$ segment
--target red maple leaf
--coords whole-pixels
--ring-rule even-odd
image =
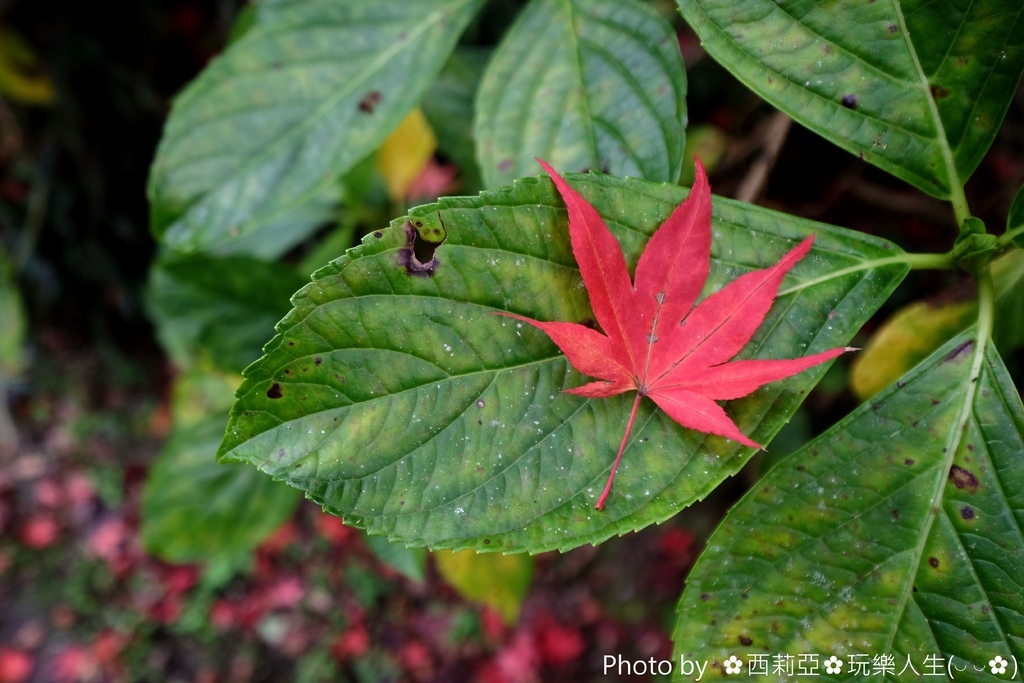
[[[749,447],[762,448],[742,433],[716,401],[741,398],[767,383],[791,376],[852,349],[840,348],[791,360],[731,360],[751,339],[773,303],[784,275],[811,249],[812,234],[771,267],[743,275],[694,306],[710,271],[711,223],[711,193],[704,168],[697,159],[695,184],[689,195],[651,237],[638,262],[632,281],[620,246],[596,210],[560,177],[552,167],[538,158],[567,205],[571,245],[596,318],[603,333],[577,323],[538,321],[510,313],[500,313],[531,324],[545,332],[578,370],[599,380],[566,391],[589,398],[602,398],[632,390],[638,391],[612,471],[596,507],[602,509],[609,493],[642,397],[648,396],[674,420],[686,428],[729,438]]]

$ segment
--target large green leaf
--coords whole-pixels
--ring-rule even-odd
[[[247,553],[262,542],[293,514],[301,499],[298,492],[259,474],[251,468],[218,464],[213,456],[222,435],[223,419],[215,414],[199,422],[178,425],[148,475],[143,491],[141,511],[142,520],[141,535],[147,550],[166,560],[174,562],[211,561]]]
[[[262,240],[273,240],[278,251],[308,235],[311,222],[296,219],[339,175],[373,150],[416,104],[446,60],[465,25],[483,0],[419,0],[413,3],[396,0],[268,0],[258,3],[252,25],[177,98],[150,174],[151,228],[165,243],[179,250],[245,251],[267,256]]]
[[[148,551],[172,562],[210,561],[251,551],[292,515],[302,498],[296,491],[262,476],[254,470],[237,465],[219,465],[213,456],[222,433],[223,420],[217,415],[200,424],[176,430],[148,475],[142,498],[142,539]]]
[[[828,680],[851,680],[851,656],[866,657],[872,671],[874,656],[894,655],[897,674],[909,658],[923,674],[929,654],[955,664],[954,680],[1010,680],[1013,672],[997,677],[977,671],[997,655],[1024,663],[1024,412],[1011,378],[990,343],[979,353],[973,328],[953,339],[930,358],[823,435],[778,465],[729,513],[688,578],[675,635],[677,655],[722,662],[730,656],[746,659],[750,653],[791,654],[814,653],[847,661],[842,675]],[[1011,679],[1024,681],[1024,670]]]
[[[158,338],[178,367],[189,367],[205,357],[224,370],[239,372],[259,357],[263,344],[274,325],[287,310],[289,296],[306,281],[287,265],[240,256],[214,257],[202,254],[170,254],[157,260],[151,270],[147,296],[151,316],[156,324]]]
[[[618,176],[634,176],[656,181],[676,182],[681,171],[686,119],[686,81],[676,36],[670,25],[652,9],[635,0],[531,0],[506,35],[487,68],[477,96],[476,132],[481,171],[487,186],[494,187],[535,172],[534,157],[542,157],[558,168],[575,171],[598,170]]]
[[[540,551],[597,541],[665,519],[706,494],[745,463],[752,452],[726,440],[685,430],[644,401],[606,509],[593,510],[617,449],[634,397],[587,400],[561,391],[584,382],[542,332],[494,312],[511,311],[538,319],[585,321],[593,319],[568,240],[565,209],[549,181],[530,178],[474,198],[448,198],[413,211],[324,269],[293,300],[295,308],[278,326],[280,334],[266,346],[266,356],[248,369],[219,455],[227,461],[245,461],[307,492],[308,496],[357,526],[416,545]],[[817,234],[814,251],[794,268],[778,301],[745,354],[758,357],[791,357],[844,345],[907,272],[898,249],[883,241],[716,197],[712,272],[705,293],[741,274],[773,263],[810,231]],[[633,267],[647,239],[687,192],[680,187],[600,176],[567,176],[607,219]],[[767,444],[825,369],[821,367],[731,403],[726,409],[750,437]],[[446,239],[431,258],[426,251],[446,230]]]
[[[874,2],[799,0],[677,0],[682,14],[698,34],[709,53],[755,92],[806,126],[839,145],[937,197],[949,198],[962,187],[990,146],[1024,70],[1024,8],[1018,0],[881,0]]]

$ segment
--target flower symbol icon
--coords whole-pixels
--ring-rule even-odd
[[[836,674],[841,673],[844,661],[839,659],[834,655],[825,661],[825,669],[828,674]]]
[[[743,666],[743,662],[733,655],[724,663],[726,674],[739,674]]]
[[[998,675],[1005,673],[1008,662],[1000,656],[998,655],[988,663],[992,673]]]

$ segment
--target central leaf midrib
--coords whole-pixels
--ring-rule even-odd
[[[963,188],[958,185],[958,176],[943,126],[925,76],[923,92],[933,122],[936,126],[936,135],[934,139],[948,172],[946,179],[951,182],[949,189],[950,194],[955,196]],[[696,9],[703,17],[705,26],[718,35],[720,39],[754,66],[762,66],[762,59],[738,42],[713,20],[709,13],[694,2]],[[901,163],[899,157],[889,156],[877,157],[888,165],[900,169],[916,178],[923,184],[928,184],[931,179],[912,166]],[[783,72],[772,68],[772,72],[790,85],[834,107],[835,102],[800,84]],[[924,140],[932,138],[904,128],[896,122],[868,116],[862,112],[857,112],[865,119],[877,122],[888,129],[903,131],[912,136]],[[803,120],[801,113],[784,100],[772,104],[786,111],[799,120]],[[844,140],[841,145],[855,150],[861,147],[854,139]],[[899,0],[894,0],[903,29],[904,35],[909,37],[902,14],[898,8]],[[922,76],[921,66],[908,41],[914,60],[915,70]],[[808,120],[807,125],[824,130],[828,127]],[[857,57],[860,63],[877,70],[875,66]],[[898,83],[913,84],[897,79],[893,79]],[[881,72],[888,78],[894,78],[891,74]],[[841,46],[823,37],[830,44]],[[805,24],[799,23],[803,27],[809,29]]]
[[[949,193],[953,197],[963,193],[963,186],[956,167],[955,160],[935,98],[931,91],[931,85],[920,61],[914,41],[911,36],[902,8],[902,0],[893,0],[893,5],[909,53],[913,61],[914,68],[919,77],[921,91],[924,97],[937,134],[936,139],[946,170],[946,179],[949,184]]]
[[[496,479],[533,451],[560,429],[564,428],[571,423],[573,418],[589,404],[589,400],[582,400],[573,412],[557,424],[517,457],[510,457],[506,464],[481,483],[468,490],[460,492],[453,499],[441,502],[432,507],[422,507],[410,512],[398,514],[352,508],[352,513],[364,516],[372,513],[374,517],[387,518],[397,518],[409,515],[429,514],[466,498]],[[393,460],[364,475],[355,476],[341,480],[347,483],[379,477],[383,471],[395,467],[408,458],[412,457],[417,451],[438,438],[464,417],[466,411],[463,411],[416,447],[401,454]],[[310,452],[299,459],[309,458],[312,451],[317,451],[322,443],[326,442],[342,425],[331,427],[330,433],[322,436]],[[481,391],[485,392],[493,386],[497,375]],[[384,400],[406,392],[402,391],[374,400]],[[552,508],[577,496],[579,491],[564,501],[554,503]],[[548,510],[536,515],[532,520],[547,514]],[[354,403],[334,410],[349,409]],[[421,385],[417,390],[427,385]]]
[[[805,533],[799,527],[790,527],[804,536],[802,541],[792,546],[775,546],[784,551],[774,560],[769,562],[757,576],[749,582],[749,586],[754,586],[773,569],[790,560],[804,549],[820,541],[855,522],[866,512],[875,509],[889,501],[899,492],[916,484],[920,479],[928,476],[937,466],[933,466],[909,477],[901,486],[891,490],[867,507],[859,509],[857,514],[849,516],[843,524],[835,528],[829,527],[820,534]],[[881,565],[897,556],[910,553],[913,549],[906,549],[892,554],[873,566],[870,570],[858,576],[860,580],[865,579]],[[756,527],[767,515],[777,512],[776,508],[766,505],[759,515],[755,517],[751,526]],[[935,412],[949,410],[947,405],[935,405],[924,415],[929,415]],[[891,437],[913,428],[907,425],[900,425],[900,430],[889,436]],[[830,609],[828,604],[819,605],[818,614]],[[884,446],[878,445],[874,450],[881,450]],[[859,452],[858,457],[870,454]],[[943,480],[941,472],[939,472],[938,479]]]
[[[277,425],[261,433],[275,429],[282,425],[299,421],[311,416],[350,408],[378,401],[385,401],[412,392],[417,392],[433,384],[452,382],[489,374],[497,374],[516,371],[564,359],[562,354],[500,368],[479,370],[456,374],[446,373],[446,377],[432,380],[396,391],[359,400],[350,399],[350,403],[304,414],[297,418],[284,420]],[[328,382],[284,382],[285,386],[297,389],[304,387],[321,387],[334,388]],[[246,407],[245,412],[252,414],[262,413],[280,420],[280,416],[271,410]],[[371,351],[383,351],[411,356],[419,360],[423,359],[403,351],[391,349],[365,348]],[[249,380],[253,383],[246,395],[256,391],[256,385],[273,380],[273,375],[261,380]],[[299,356],[295,359],[305,358],[309,356]],[[423,360],[427,363],[437,366],[429,361]]]
[[[973,345],[971,363],[966,376],[967,380],[962,402],[957,411],[956,416],[946,440],[944,454],[938,463],[941,468],[940,472],[949,472],[967,428],[967,424],[973,412],[973,408],[984,365],[988,337],[984,331],[975,326],[973,335],[968,337]],[[909,549],[916,558],[913,568],[913,573],[908,579],[898,612],[901,615],[905,614],[908,604],[912,601],[914,578],[919,570],[925,547],[938,514],[928,515],[918,537],[916,546]],[[930,507],[941,509],[944,488],[947,484],[948,477],[939,476],[928,498],[931,503]],[[891,652],[902,618],[893,622],[893,626],[882,651]]]
[[[584,109],[583,121],[585,122],[585,130],[580,133],[589,140],[591,155],[596,165],[599,161],[597,141],[593,125],[593,112],[583,79],[584,75],[582,45],[574,28],[574,18],[575,11],[573,5],[575,0],[561,0],[561,5],[566,16],[568,39],[571,44],[570,52],[575,58],[574,68],[577,78],[573,85],[572,91],[579,96],[580,104]]]
[[[578,491],[563,500],[554,500],[548,508],[535,508],[537,512],[526,521],[527,525],[549,514],[560,507],[571,504],[577,497],[586,496],[588,487],[600,486],[600,482],[606,478],[606,474],[611,465],[609,460],[607,466]],[[497,478],[497,473],[486,481],[470,490],[460,494],[454,499],[430,508],[423,508],[413,513],[394,513],[382,512],[375,517],[394,519],[398,519],[411,514],[428,514],[454,504],[483,487],[487,483]],[[532,447],[524,452],[522,456],[511,461],[509,467],[523,457],[560,429],[570,425],[574,417],[589,405],[592,398],[581,402],[576,410],[552,430],[547,433]],[[635,431],[639,436],[659,412],[654,409]],[[514,531],[520,527],[521,522],[517,522],[515,526],[509,526],[492,534],[487,534],[491,537]],[[608,518],[608,523],[600,528],[604,529],[619,523],[630,515],[633,511],[615,519]],[[569,538],[562,541],[583,537],[584,533]],[[552,542],[546,548],[559,547],[557,543]],[[452,425],[449,424],[434,437],[438,436]],[[674,478],[665,486],[672,485]],[[500,472],[507,471],[507,467]],[[632,447],[632,442],[627,449]]]

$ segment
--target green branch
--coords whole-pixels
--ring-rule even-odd
[[[950,200],[953,208],[956,220],[958,226],[962,226],[967,219],[971,217],[971,214],[963,186],[955,182],[952,188]]]

